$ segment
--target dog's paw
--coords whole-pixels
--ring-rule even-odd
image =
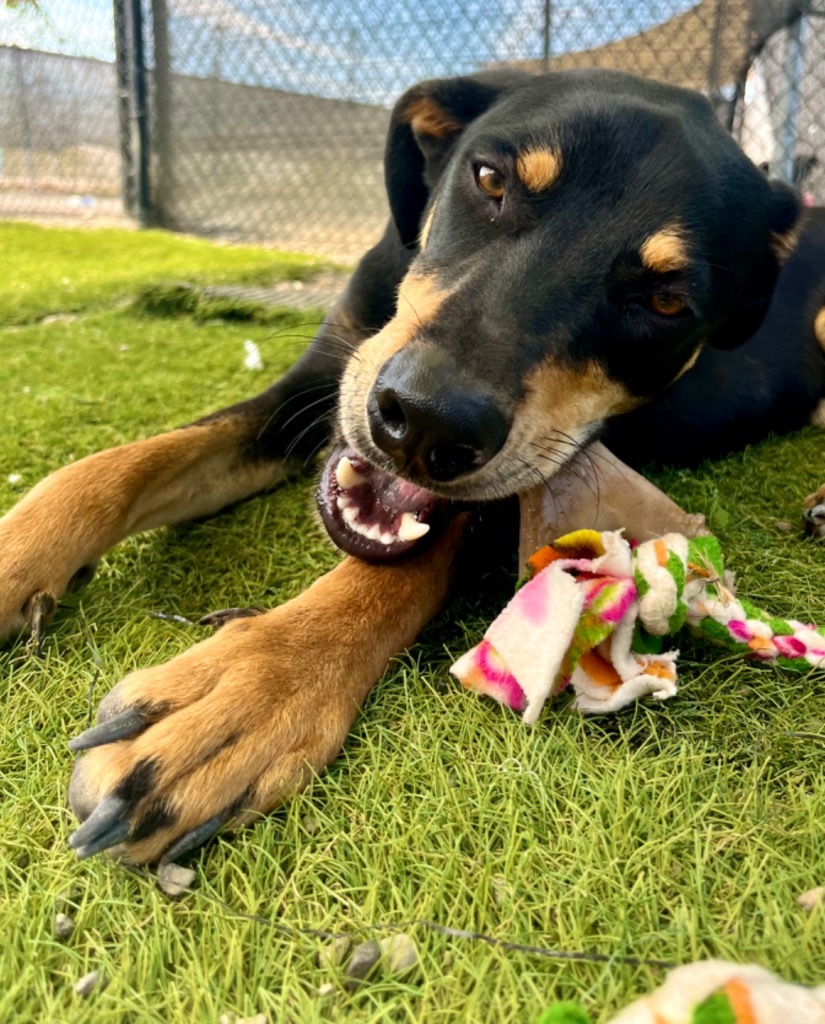
[[[100,705],[99,724],[72,741],[73,749],[89,751],[77,761],[69,790],[70,805],[82,823],[69,843],[83,857],[105,850],[134,863],[178,859],[202,844],[226,823],[244,824],[271,810],[303,786],[339,752],[358,709],[341,673],[340,659],[314,645],[297,607],[287,605],[262,615],[228,622],[218,633],[167,663],[126,676]]]
[[[825,485],[823,485],[814,492],[806,497],[804,504],[804,520],[806,533],[817,539],[825,539]]]
[[[61,596],[72,584],[89,582],[105,545],[98,540],[99,526],[91,512],[86,522],[81,521],[83,513],[77,506],[77,495],[73,493],[73,467],[68,467],[43,481],[0,520],[0,640],[24,629],[32,633],[39,644]]]

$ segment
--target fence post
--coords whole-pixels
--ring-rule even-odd
[[[154,160],[154,173],[152,183],[152,201],[155,223],[162,226],[170,224],[172,219],[167,204],[169,197],[174,196],[174,165],[172,145],[172,80],[169,44],[167,0],[152,0],[151,7],[154,47],[154,59],[152,141]]]
[[[116,79],[118,114],[118,124],[121,164],[121,190],[124,209],[131,214],[135,214],[135,171],[132,138],[130,71],[128,36],[128,26],[124,0],[114,0],[113,7],[116,60]]]
[[[141,227],[147,227],[152,221],[150,182],[150,146],[144,41],[142,0],[131,0],[132,56],[132,74],[134,97],[134,113],[137,141],[136,183],[137,218]]]

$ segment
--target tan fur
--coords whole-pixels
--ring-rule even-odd
[[[350,361],[342,378],[340,408],[341,423],[345,437],[353,437],[352,430],[365,420],[367,398],[378,374],[385,362],[431,324],[450,292],[439,288],[433,276],[420,273],[414,269],[410,271],[400,286],[396,315],[382,330],[362,344],[355,358]]]
[[[810,420],[811,425],[821,427],[825,427],[825,400],[821,400],[811,415]]]
[[[408,646],[446,599],[465,521],[460,518],[423,554],[396,565],[373,566],[349,557],[292,602],[263,615],[235,622],[170,662],[127,678],[131,701],[149,700],[162,692],[176,711],[136,738],[92,750],[80,760],[72,783],[73,803],[94,804],[117,787],[138,763],[150,760],[158,765],[151,791],[144,797],[144,807],[159,799],[178,816],[174,824],[120,852],[135,861],[154,861],[178,836],[229,807],[242,793],[249,792],[241,822],[271,809],[302,786],[337,754],[362,704],[392,656]]]
[[[814,335],[817,342],[821,348],[825,351],[825,307],[822,307],[817,314],[814,321]]]
[[[806,497],[803,504],[806,509],[810,509],[817,505],[825,503],[825,484],[822,484],[817,490]]]
[[[528,375],[526,382],[527,396],[517,411],[516,419],[530,424],[530,432],[540,431],[544,425],[551,423],[559,429],[570,432],[586,424],[628,411],[639,404],[640,400],[632,397],[622,385],[610,379],[595,362],[583,367],[562,364],[553,359],[546,359]]]
[[[288,470],[284,463],[265,462],[237,464],[239,440],[249,434],[249,424],[243,417],[230,415],[95,454],[60,469],[40,482],[0,521],[0,547],[5,568],[0,580],[0,637],[24,625],[24,606],[34,592],[45,592],[57,600],[75,573],[84,566],[95,565],[106,550],[133,533],[206,515],[276,483]]]
[[[410,125],[416,135],[424,135],[437,139],[441,139],[454,132],[459,131],[462,126],[429,95],[424,95],[414,99],[408,104],[404,113],[404,118]]]
[[[799,239],[802,226],[798,223],[787,232],[783,234],[777,232],[771,233],[771,247],[774,253],[780,262],[784,262],[794,251]]]
[[[436,204],[434,203],[431,207],[427,215],[421,230],[419,241],[419,247],[422,251],[426,247],[429,236],[431,230],[434,217]]]
[[[641,247],[640,254],[643,264],[655,273],[661,274],[686,269],[689,264],[688,246],[683,230],[678,224],[665,228],[647,238]]]
[[[557,181],[562,169],[562,160],[561,155],[548,148],[530,148],[519,153],[516,160],[516,168],[518,176],[528,190],[535,193],[541,192],[549,188]]]

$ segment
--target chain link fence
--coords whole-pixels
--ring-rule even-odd
[[[500,0],[495,5],[476,0],[278,0],[115,0],[113,10],[106,0],[44,0],[27,12],[19,2],[12,21],[0,0],[0,45],[9,28],[16,46],[0,46],[0,216],[71,209],[93,217],[120,208],[165,227],[234,240],[253,240],[353,261],[379,235],[386,217],[382,177],[382,149],[392,101],[419,79],[506,65],[537,71],[601,65],[701,89],[749,155],[771,173],[797,184],[806,202],[825,205],[825,0]],[[94,20],[98,42],[57,46],[35,27],[38,20],[71,27],[72,10],[87,39]],[[49,48],[72,52],[73,56],[34,52]]]
[[[95,220],[120,224],[124,219],[121,142],[129,125],[120,122],[117,98],[117,78],[113,60],[112,6],[99,2],[86,20],[76,0],[48,0],[38,5],[24,1],[13,4],[0,0],[0,216],[44,218],[55,221]]]

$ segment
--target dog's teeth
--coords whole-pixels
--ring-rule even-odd
[[[400,526],[397,532],[398,539],[405,542],[415,541],[428,533],[430,529],[430,524],[418,522],[412,512],[405,512],[402,516]]]
[[[352,505],[349,505],[341,511],[345,520],[350,526],[354,527],[358,516],[357,508]]]
[[[342,456],[336,468],[336,479],[339,486],[344,490],[352,488],[364,482],[366,477],[356,471],[352,464],[350,459],[346,456]]]
[[[385,532],[380,535],[380,540],[385,546],[389,546],[390,544],[394,543],[396,538],[389,532]]]
[[[374,524],[368,531],[366,535],[369,539],[374,540],[381,540],[382,536],[382,532],[380,527],[378,524]]]
[[[346,496],[340,495],[337,499],[337,505],[338,509],[343,511],[353,503]]]

